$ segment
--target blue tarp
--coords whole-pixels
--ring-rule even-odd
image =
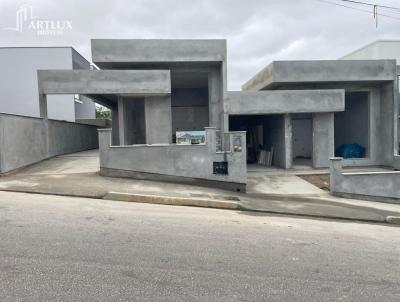
[[[345,159],[354,158],[361,158],[365,157],[365,148],[357,144],[344,144],[342,145],[336,149],[335,154],[336,152],[336,156],[341,157]]]

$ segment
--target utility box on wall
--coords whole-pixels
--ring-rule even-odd
[[[228,162],[224,161],[222,162],[213,162],[213,174],[226,175],[228,175]]]

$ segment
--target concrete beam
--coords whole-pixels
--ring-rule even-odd
[[[140,95],[163,95],[171,93],[171,79],[169,70],[38,70],[39,90],[39,94],[117,94]]]
[[[283,90],[269,91],[247,92],[228,92],[225,102],[225,112],[231,115],[271,114],[292,113],[332,112],[344,111],[345,105],[345,99],[344,90],[338,89],[330,90]]]
[[[335,150],[334,141],[334,113],[330,112],[331,113],[319,113],[313,114],[313,151],[312,155],[313,167],[316,168],[329,167],[330,163],[329,159],[334,156],[334,148]]]
[[[126,63],[133,62],[137,63],[188,62],[221,62],[226,60],[226,40],[201,40],[145,39],[91,39],[92,59],[94,63],[101,67],[102,63],[119,62]]]
[[[242,90],[249,91],[255,91],[268,89],[272,89],[278,85],[285,84],[308,83],[341,82],[360,82],[383,81],[394,81],[396,72],[396,60],[348,60],[344,61],[336,60],[325,60],[323,61],[277,61],[273,62],[258,73],[242,86]]]

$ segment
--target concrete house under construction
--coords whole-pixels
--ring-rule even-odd
[[[220,187],[241,191],[246,189],[248,163],[252,165],[260,164],[260,154],[267,152],[270,160],[261,162],[286,169],[302,165],[316,168],[329,166],[329,160],[340,145],[357,144],[366,149],[362,157],[343,160],[343,164],[348,166],[393,165],[394,157],[398,153],[397,130],[398,103],[396,62],[392,60],[340,61],[295,61],[273,62],[243,85],[243,91],[227,92],[227,52],[225,40],[129,40],[95,39],[92,43],[92,60],[101,70],[38,70],[41,115],[46,116],[46,100],[48,95],[59,94],[83,94],[112,110],[112,129],[99,129],[100,170],[102,175],[172,181]],[[183,144],[176,143],[177,132],[204,131],[205,143]]]

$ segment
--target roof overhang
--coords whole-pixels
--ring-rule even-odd
[[[325,90],[286,90],[260,91],[228,92],[225,102],[225,113],[232,115],[250,115],[273,114],[296,113],[310,113],[335,112],[344,111],[345,107],[345,92],[341,89],[329,89]]]
[[[364,82],[375,82],[394,81],[396,72],[396,60],[348,60],[344,61],[338,60],[322,60],[320,61],[277,61],[273,62],[258,73],[243,85],[242,89],[246,91],[254,91],[272,89],[284,85],[333,83]]]
[[[155,95],[165,95],[171,93],[171,78],[169,70],[38,70],[39,94],[71,94],[102,95],[113,94],[136,96]]]

